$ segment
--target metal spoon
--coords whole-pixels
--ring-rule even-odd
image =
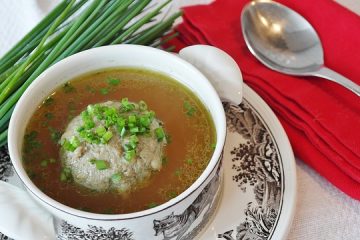
[[[296,12],[278,3],[271,1],[252,1],[244,7],[241,17],[242,30],[247,46],[254,56],[265,65],[274,70],[291,75],[310,76],[315,76],[322,77],[342,85],[356,94],[360,97],[360,86],[336,72],[324,66],[323,49],[319,37],[309,22]]]

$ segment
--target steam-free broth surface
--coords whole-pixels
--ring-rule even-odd
[[[200,175],[206,167],[213,153],[215,142],[215,128],[207,110],[192,92],[167,76],[146,70],[125,68],[123,69],[109,69],[79,77],[65,84],[50,95],[36,111],[27,126],[23,149],[23,160],[28,174],[34,183],[46,194],[52,198],[66,205],[89,212],[114,214],[135,212],[159,205],[178,195],[189,187]],[[152,172],[151,178],[129,192],[120,194],[114,191],[98,192],[60,178],[63,168],[59,152],[60,147],[59,139],[71,120],[82,112],[88,105],[110,101],[119,101],[123,98],[127,98],[133,102],[145,101],[150,109],[154,111],[159,120],[163,122],[163,127],[167,135],[167,144],[163,153],[161,170]]]

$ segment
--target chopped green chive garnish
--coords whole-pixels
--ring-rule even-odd
[[[192,165],[193,164],[193,160],[191,159],[187,159],[186,162],[188,165]]]
[[[139,140],[137,136],[135,135],[131,135],[130,138],[130,142],[137,143],[139,142]]]
[[[72,179],[71,170],[68,168],[63,168],[61,171],[60,176],[60,180],[63,182],[70,182]]]
[[[128,112],[135,109],[135,105],[129,102],[128,99],[129,98],[123,98],[121,101],[121,110],[124,112]]]
[[[98,126],[95,130],[96,134],[101,137],[107,132],[107,131],[105,127],[100,125],[101,126]]]
[[[91,164],[95,164],[95,165],[98,170],[105,170],[109,168],[109,163],[107,161],[103,160],[91,159],[90,162]]]
[[[139,128],[137,127],[132,127],[130,130],[130,131],[132,134],[140,132]]]
[[[107,83],[110,85],[115,86],[119,85],[121,81],[120,80],[120,79],[113,78],[109,78],[108,80],[107,78]]]
[[[51,163],[56,163],[56,159],[52,158],[50,158],[49,161]]]
[[[46,160],[42,160],[40,164],[41,167],[47,167],[48,165],[48,161]]]
[[[193,116],[195,114],[196,110],[196,108],[189,103],[191,102],[185,101],[184,104],[184,109],[187,115],[189,116]]]
[[[30,152],[41,147],[42,145],[38,139],[37,140],[38,132],[34,131],[30,131],[32,132],[28,133],[24,136],[24,140],[25,152]]]
[[[58,142],[60,139],[62,134],[61,133],[61,132],[51,127],[47,128],[49,129],[51,138],[54,143],[58,143]]]
[[[178,194],[174,191],[169,191],[167,194],[168,198],[170,198],[171,199],[176,197],[177,195]]]
[[[177,169],[175,172],[175,174],[176,176],[180,176],[182,172],[181,169]]]
[[[75,88],[68,82],[66,82],[63,86],[63,90],[65,93],[69,93],[75,91]]]
[[[66,151],[74,152],[76,148],[77,147],[75,147],[70,143],[71,142],[65,139],[62,144],[62,145]]]
[[[215,149],[216,147],[216,143],[212,143],[211,146],[212,149]]]
[[[120,182],[122,178],[122,174],[120,173],[115,173],[117,174],[113,174],[111,177],[111,181],[114,183],[119,183]]]
[[[129,115],[128,118],[128,122],[130,123],[134,123],[132,124],[136,123],[137,119],[135,115]]]
[[[124,157],[127,161],[131,161],[136,155],[136,153],[134,149],[132,150],[125,151],[125,153]]]
[[[72,137],[71,137],[69,142],[76,148],[80,146],[80,142],[78,138],[79,137],[74,136]]]
[[[104,133],[102,137],[103,142],[106,143],[110,141],[110,140],[113,136],[112,132],[110,131],[108,131]]]
[[[123,127],[120,132],[120,136],[123,137],[124,137],[126,133],[126,129],[127,128]]]
[[[153,208],[157,206],[158,206],[158,204],[154,202],[150,202],[152,203],[149,203],[147,207],[149,208]]]
[[[45,118],[48,120],[50,120],[54,118],[54,116],[51,112],[47,112],[46,114],[45,112]]]
[[[101,88],[100,91],[101,94],[103,95],[107,95],[109,93],[109,89],[105,88]]]
[[[158,141],[159,142],[161,142],[165,137],[165,133],[162,127],[157,128],[155,130],[155,134]]]

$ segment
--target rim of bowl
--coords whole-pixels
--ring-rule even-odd
[[[208,178],[221,159],[221,154],[225,143],[226,129],[226,122],[225,113],[220,99],[216,91],[208,79],[194,66],[178,56],[174,54],[158,49],[146,46],[127,44],[104,46],[83,51],[67,57],[48,68],[32,82],[17,102],[9,123],[8,142],[9,152],[14,169],[26,188],[36,197],[50,207],[71,215],[82,218],[107,221],[112,220],[125,220],[143,217],[157,213],[167,209],[186,199],[190,195],[198,189]],[[124,214],[102,214],[82,211],[71,207],[59,202],[42,192],[31,180],[26,173],[22,163],[21,150],[22,146],[18,146],[19,144],[14,141],[14,132],[16,132],[17,126],[14,119],[18,118],[24,110],[22,105],[32,96],[32,92],[41,87],[43,82],[47,81],[46,75],[53,70],[66,64],[70,64],[83,56],[87,54],[95,54],[109,48],[121,48],[140,49],[143,51],[152,51],[156,54],[162,54],[167,57],[175,59],[180,62],[188,68],[200,75],[207,80],[202,83],[207,85],[212,95],[216,98],[217,106],[210,106],[217,109],[218,115],[221,115],[222,121],[217,128],[215,123],[217,139],[216,146],[212,156],[207,166],[202,173],[191,186],[176,197],[153,208]],[[60,85],[58,84],[51,90],[55,90]],[[192,90],[191,90],[197,97],[197,93]],[[208,107],[207,103],[202,102]]]

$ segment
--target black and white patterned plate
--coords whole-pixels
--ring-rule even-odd
[[[200,239],[250,240],[284,239],[287,233],[292,220],[295,206],[296,188],[296,176],[294,156],[285,132],[274,114],[267,105],[255,92],[245,85],[243,103],[236,107],[225,102],[224,106],[226,111],[228,130],[224,153],[224,185],[223,194],[215,216],[210,225],[204,229],[198,228],[193,234],[201,232]],[[0,148],[0,179],[19,186],[21,184],[13,172],[6,148]],[[193,239],[192,235],[186,235],[181,239]],[[0,240],[8,238],[0,233]],[[99,240],[105,240],[105,238],[95,238]]]

